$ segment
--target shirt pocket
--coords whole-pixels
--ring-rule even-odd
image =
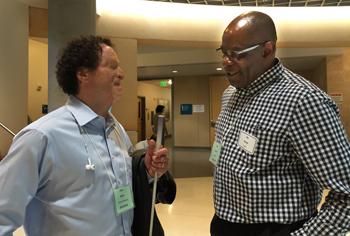
[[[246,156],[244,160],[246,166],[252,168],[256,169],[260,169],[270,165],[280,158],[280,157],[284,155],[284,143],[281,132],[271,126],[266,125],[257,123],[249,127],[247,133],[255,137],[257,140],[256,146],[253,154],[246,153]]]

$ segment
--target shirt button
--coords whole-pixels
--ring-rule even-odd
[[[122,180],[118,179],[118,182],[121,183],[121,181]]]
[[[111,159],[114,159],[114,155],[110,156],[113,158]]]

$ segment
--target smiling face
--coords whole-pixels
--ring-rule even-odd
[[[241,54],[239,60],[234,60],[227,57],[223,58],[222,62],[226,72],[231,85],[237,88],[244,88],[251,84],[255,80],[262,74],[263,74],[264,70],[262,65],[263,55],[262,51],[263,45],[261,45],[254,50]],[[249,31],[250,23],[248,18],[244,18],[235,20],[228,26],[223,35],[222,40],[222,48],[226,50],[231,49],[238,51],[254,46],[264,42],[255,42],[255,38],[250,35]]]
[[[120,63],[114,50],[110,47],[103,44],[101,45],[102,49],[102,53],[101,60],[98,66],[95,70],[90,72],[90,87],[93,91],[93,95],[97,101],[108,104],[109,108],[116,101],[120,99],[122,89],[121,84],[121,80],[125,79],[123,72],[119,66]]]

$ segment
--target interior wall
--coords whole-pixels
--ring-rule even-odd
[[[118,58],[120,62],[120,67],[124,73],[124,80],[121,81],[122,93],[121,97],[118,101],[113,104],[112,109],[112,113],[123,126],[126,131],[137,131],[137,110],[138,106],[137,93],[137,41],[134,39],[129,39],[111,38],[111,40],[114,45]],[[134,136],[129,138],[134,139]]]
[[[343,125],[346,131],[349,140],[350,137],[350,85],[349,87],[350,81],[350,48],[346,48],[345,52],[343,56],[335,57],[327,57],[326,63],[327,63],[327,94],[334,93],[343,93],[343,99],[342,104],[337,104],[340,112],[340,118]]]
[[[313,71],[311,70],[293,70],[291,71],[299,75],[312,82],[313,78]]]
[[[144,97],[145,97],[146,115],[145,113],[146,119],[146,138],[149,138],[152,134],[153,133],[151,125],[152,117],[151,113],[153,110],[156,114],[155,110],[158,104],[158,100],[159,98],[168,99],[170,107],[169,106],[170,118],[167,122],[166,120],[166,125],[168,132],[169,135],[172,134],[172,119],[171,108],[172,110],[171,103],[171,89],[165,88],[163,88],[159,86],[149,84],[144,82],[138,81],[137,90],[137,96]]]
[[[325,58],[314,68],[313,73],[313,78],[312,82],[325,92],[327,93],[327,67],[326,58]]]
[[[33,7],[29,7],[29,36],[31,37],[35,37],[48,38],[48,10],[46,9],[39,8]]]
[[[42,105],[48,104],[48,44],[33,39],[29,39],[29,44],[28,77],[28,114],[33,122],[43,116],[42,111]],[[41,88],[39,91],[37,87],[40,83]]]
[[[209,84],[210,76],[186,76],[182,77],[175,77],[173,81],[174,115],[174,146],[183,147],[210,147],[210,111],[209,107],[210,97]],[[204,112],[200,113],[192,113],[192,115],[180,115],[180,108],[181,104],[204,105]]]
[[[17,1],[9,0],[0,0],[0,30],[2,33],[0,40],[0,122],[7,126],[11,130],[15,133],[18,133],[21,129],[25,127],[27,123],[28,105],[27,101],[28,97],[28,41],[29,7],[26,5]],[[0,127],[0,156],[6,155],[13,139],[12,135]]]
[[[326,58],[320,62],[313,70],[294,70],[293,72],[300,75],[301,76],[315,84],[318,87],[325,92],[327,92],[327,77],[326,62]]]

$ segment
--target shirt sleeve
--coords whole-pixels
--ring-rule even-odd
[[[0,235],[12,235],[13,232],[24,223],[26,208],[35,195],[38,189],[43,186],[49,181],[53,168],[53,162],[45,158],[48,154],[47,147],[48,143],[47,139],[42,133],[35,130],[23,132],[16,136],[7,156],[3,160],[0,164]]]
[[[319,213],[313,218],[308,221],[302,228],[297,231],[292,233],[293,236],[306,236],[316,235],[320,236],[341,235],[345,235],[350,229],[350,146],[344,129],[339,118],[339,112],[336,104],[329,98],[314,92],[306,96],[298,105],[293,116],[290,128],[290,137],[293,147],[304,166],[307,173],[320,188],[325,189],[329,189],[330,191]]]

